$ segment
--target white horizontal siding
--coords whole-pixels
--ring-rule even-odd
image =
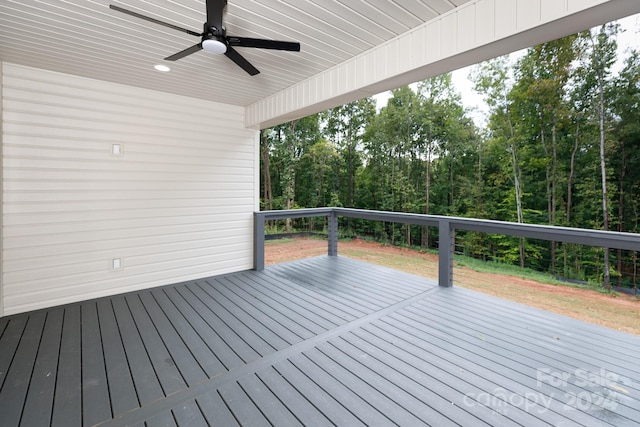
[[[2,76],[3,244],[2,270],[3,288],[3,310],[5,315],[64,303],[250,268],[252,264],[252,214],[256,206],[257,132],[246,128],[243,108],[71,76],[4,63]],[[123,156],[111,155],[112,144],[121,144]],[[113,258],[122,258],[122,270],[111,270]]]

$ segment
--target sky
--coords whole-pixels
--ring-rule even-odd
[[[482,98],[482,96],[473,90],[473,84],[468,77],[474,65],[452,71],[452,81],[456,89],[461,95],[462,102],[466,109],[470,110],[470,115],[478,127],[484,127],[488,109]],[[625,52],[631,48],[640,49],[640,14],[627,17],[617,21],[621,26],[623,32],[618,35],[618,61],[613,68],[613,72],[616,73],[623,67],[624,60],[627,56]],[[377,107],[380,108],[385,105],[387,101],[391,96],[391,92],[388,91],[374,96],[377,102]],[[511,54],[516,58],[524,54],[524,50]]]

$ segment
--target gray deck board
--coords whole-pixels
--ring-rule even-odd
[[[175,289],[170,288],[165,290],[168,296],[176,306],[185,320],[193,329],[196,335],[205,343],[212,353],[216,360],[218,360],[226,370],[244,363],[242,359],[223,338],[218,331],[207,322],[208,318],[205,311],[200,312],[195,308],[200,301],[195,301],[193,294],[186,293],[186,297]],[[189,297],[194,299],[191,303],[196,304],[196,306],[190,304]],[[215,359],[208,362],[211,363],[216,363]]]
[[[3,340],[4,334],[9,324],[9,318],[7,317],[0,317],[0,343],[4,342],[6,346],[8,344],[7,342]],[[0,369],[0,388],[2,382],[4,378],[3,373],[3,372],[5,372]],[[8,352],[6,356],[7,359],[10,356]],[[5,361],[4,364],[6,365],[9,363]]]
[[[81,320],[80,305],[72,305],[64,308],[64,320],[60,340],[60,351],[58,357],[58,363],[56,375],[56,392],[51,420],[51,425],[55,427],[78,427],[82,425],[82,400],[81,329]]]
[[[96,302],[81,303],[81,329],[82,383],[83,421],[83,425],[93,425],[112,418],[111,405],[104,358],[104,352]]]
[[[215,302],[198,287],[196,286],[190,288],[176,289],[188,302],[195,311],[200,314],[210,329],[220,336],[221,340],[237,355],[242,363],[254,360],[259,357],[259,353],[240,336],[231,326],[224,322],[221,317],[220,308]],[[231,366],[235,366],[235,362],[228,362]]]
[[[63,310],[51,310],[47,315],[29,386],[29,391],[25,400],[21,422],[26,425],[37,425],[39,420],[51,418],[58,364],[60,341],[64,314]]]
[[[451,316],[450,312],[445,303],[434,298],[433,302],[429,302],[432,310],[437,310],[433,315],[432,320],[441,316],[449,324],[454,323],[464,329],[470,334],[481,336],[510,351],[517,352],[524,357],[530,357],[546,363],[553,363],[553,367],[565,369],[583,369],[596,372],[606,363],[609,370],[623,376],[638,376],[637,364],[630,360],[625,360],[624,355],[618,352],[617,347],[603,347],[595,340],[584,336],[577,339],[559,335],[552,330],[541,330],[518,326],[520,322],[515,318],[510,321],[507,317],[502,323],[496,320],[492,322],[484,321],[480,327],[478,320],[482,318],[482,312],[472,313],[470,309],[466,312],[471,315],[466,319],[462,319]],[[413,307],[407,311],[413,311],[417,317],[425,317],[419,312],[415,312],[419,307]],[[639,384],[635,384],[636,390]],[[611,352],[612,348],[616,351]]]
[[[162,310],[152,293],[142,293],[141,298],[153,324],[154,325],[170,356],[165,361],[166,364],[175,365],[184,379],[187,385],[193,385],[207,378],[205,371],[188,347],[185,343],[183,338],[179,335],[171,321]]]
[[[125,300],[121,295],[112,299],[115,314],[118,320],[119,328],[129,364],[138,400],[142,405],[164,397],[164,394],[156,373],[148,354],[145,348],[128,306]]]
[[[328,269],[334,276],[340,277],[339,284],[342,280],[341,277],[345,275],[349,275],[351,287],[357,289],[362,292],[368,291],[373,294],[380,295],[385,305],[390,301],[397,301],[411,296],[424,290],[425,283],[420,281],[416,281],[416,276],[396,270],[386,269],[372,269],[372,272],[363,271],[363,266],[361,262],[349,259],[341,259],[336,263],[337,258],[327,261],[319,257],[309,260],[309,263],[320,271],[324,271],[326,273]],[[371,278],[376,278],[375,287],[371,282]]]
[[[147,427],[177,427],[177,425],[174,414],[171,410],[167,410],[160,413],[151,417],[144,422],[138,423],[134,426]]]
[[[3,333],[0,337],[0,348],[3,350],[0,353],[0,389],[2,389],[7,376],[8,370],[13,361],[23,333],[29,317],[25,316],[19,316],[10,322],[9,321],[9,317],[5,318],[7,323]]]
[[[19,425],[25,400],[32,374],[36,356],[45,323],[46,313],[40,312],[29,318],[27,322],[18,346],[15,352],[10,369],[7,373],[5,382],[0,393],[0,414],[4,424],[8,427]]]
[[[271,353],[277,349],[264,338],[252,330],[242,319],[246,313],[236,312],[232,311],[234,307],[224,305],[224,299],[210,284],[200,285],[193,288],[193,291],[209,309],[229,330],[228,337],[235,337],[233,343],[234,348],[239,348],[246,347],[246,355],[242,356],[245,361],[254,360],[261,356]]]
[[[358,301],[363,300],[368,300],[377,305],[387,306],[389,302],[395,302],[407,298],[421,290],[415,287],[409,281],[408,286],[396,286],[396,282],[391,282],[389,277],[385,272],[381,272],[376,276],[377,280],[374,287],[370,284],[368,275],[362,272],[353,265],[349,265],[349,261],[346,263],[330,263],[328,264],[317,258],[309,261],[311,266],[319,272],[313,274],[313,276],[319,279],[321,286],[339,291],[357,297]],[[327,280],[326,274],[330,274],[335,277],[345,278],[349,281],[350,287],[339,286],[340,281],[332,282]],[[401,276],[395,276],[396,281]],[[332,285],[338,284],[338,288]]]
[[[458,423],[465,425],[485,425],[478,419],[452,405],[452,395],[448,395],[441,390],[445,384],[437,384],[438,394],[427,388],[433,386],[434,380],[420,384],[414,383],[407,377],[402,378],[401,372],[376,359],[369,353],[364,353],[356,348],[347,344],[344,339],[334,340],[317,347],[323,354],[335,361],[341,370],[341,376],[348,378],[353,375],[365,379],[380,397],[376,407],[382,409],[385,414],[395,414],[390,418],[403,420],[405,425],[422,425],[425,419],[429,419],[430,423],[438,425],[454,425]],[[394,358],[392,362],[395,366],[397,362]],[[351,382],[356,383],[355,378],[351,378]]]
[[[611,333],[606,335],[602,335],[602,328],[592,328],[588,325],[563,316],[555,315],[544,312],[538,313],[513,303],[509,305],[495,304],[489,307],[489,302],[480,296],[473,299],[459,296],[454,300],[444,300],[440,298],[435,298],[429,303],[438,308],[439,313],[450,313],[452,307],[467,307],[465,313],[469,315],[469,319],[461,319],[472,322],[483,317],[483,312],[489,308],[501,318],[501,322],[483,323],[489,329],[500,336],[520,337],[535,346],[540,346],[541,341],[546,349],[552,348],[560,353],[569,352],[569,359],[576,360],[584,359],[588,355],[585,362],[592,364],[611,363],[625,370],[630,370],[631,375],[640,373],[640,368],[637,364],[637,354],[633,354],[633,347],[627,348],[626,335],[622,334],[618,340],[614,337],[619,334]],[[524,329],[518,326],[523,323],[524,318],[528,321],[524,324],[535,323],[536,329]],[[615,360],[610,360],[604,355],[615,348]],[[567,327],[562,329],[558,328],[559,321]],[[597,353],[591,354],[593,349],[599,349]],[[601,356],[605,356],[607,360],[597,359]],[[565,331],[561,335],[558,331]],[[574,354],[580,349],[579,354]]]
[[[251,400],[237,382],[233,382],[220,388],[219,393],[233,415],[240,425],[245,426],[267,427],[272,425],[269,421],[255,404]]]
[[[398,313],[382,326],[382,322],[376,325],[388,332],[388,338],[402,338],[423,350],[433,353],[435,357],[446,357],[455,362],[454,366],[444,366],[445,372],[456,372],[452,367],[459,366],[466,372],[475,372],[491,380],[492,384],[485,384],[481,386],[484,390],[483,396],[490,391],[499,389],[504,390],[511,395],[530,396],[532,400],[532,411],[544,417],[548,416],[550,412],[555,411],[557,415],[550,414],[555,418],[576,418],[588,421],[587,426],[597,421],[579,411],[566,410],[565,405],[571,404],[572,396],[578,396],[586,390],[572,387],[575,375],[568,379],[567,384],[555,389],[544,382],[539,383],[537,379],[537,369],[547,369],[555,373],[574,373],[577,368],[564,365],[563,366],[553,365],[550,358],[539,358],[528,365],[527,352],[516,345],[512,346],[506,342],[507,347],[498,346],[489,338],[479,333],[468,333],[465,327],[455,330],[449,327],[439,327],[432,322],[427,324],[407,318],[402,318]],[[534,406],[545,396],[555,396],[549,405],[544,407]],[[510,405],[502,404],[497,409],[504,409],[511,415]],[[591,396],[590,392],[585,396]]]
[[[480,345],[468,345],[467,337],[456,337],[457,332],[449,330],[444,334],[429,327],[422,329],[420,324],[412,323],[408,320],[404,322],[399,319],[391,323],[384,322],[374,325],[380,328],[375,333],[388,339],[397,339],[404,340],[416,348],[412,353],[425,359],[435,359],[442,358],[442,361],[434,362],[440,369],[450,370],[455,366],[460,367],[460,378],[472,383],[481,390],[486,391],[499,386],[506,389],[518,391],[520,382],[512,380],[514,376],[521,381],[527,381],[531,379],[524,374],[520,377],[510,368],[520,368],[517,357],[501,357],[500,352],[494,352],[480,348],[487,341],[481,337],[475,337]],[[384,331],[386,335],[381,334],[380,330]],[[472,372],[477,375],[467,375]],[[531,372],[534,368],[528,367]],[[482,366],[486,369],[478,369]],[[528,390],[525,386],[524,390]]]
[[[639,424],[640,416],[640,338],[457,287],[439,289],[433,281],[341,257],[320,257],[268,267],[264,272],[247,271],[0,318],[0,425],[13,427],[32,426],[218,426],[433,425],[622,426]],[[594,375],[585,381],[586,372]]]
[[[276,346],[280,348],[311,337],[328,329],[310,321],[287,305],[268,296],[257,292],[250,292],[241,277],[228,277],[226,281],[221,283],[228,291],[227,297],[237,302],[239,306],[247,305],[249,309],[248,312],[261,323],[265,323],[265,327],[272,325],[272,330],[277,330],[282,336],[284,346]]]
[[[196,332],[182,312],[177,308],[164,291],[153,292],[156,301],[167,317],[171,319],[171,326],[175,329],[175,333],[183,340],[185,346],[193,356],[192,363],[197,363],[208,378],[218,375],[227,371],[227,370],[207,344]],[[196,381],[203,379],[202,375],[198,375],[195,380]],[[171,336],[175,335],[172,331]],[[197,369],[195,373],[199,373]],[[175,358],[180,358],[180,355]]]
[[[304,425],[310,427],[320,427],[325,426],[329,423],[329,419],[313,405],[294,387],[279,373],[274,368],[270,367],[255,374],[271,392],[275,396],[283,403],[291,414]]]
[[[352,347],[367,355],[363,363],[377,372],[384,372],[386,377],[415,397],[429,404],[429,397],[437,394],[449,402],[459,403],[460,396],[466,393],[473,394],[479,394],[494,386],[485,379],[478,384],[451,374],[452,369],[464,372],[459,365],[452,364],[446,360],[439,360],[444,355],[438,354],[432,358],[420,357],[405,348],[398,345],[388,345],[394,342],[398,342],[396,338],[387,336],[379,330],[375,334],[368,332],[363,329],[357,329],[347,336],[339,344],[340,349]],[[467,418],[470,424],[477,425],[522,425],[522,422],[517,422],[503,415],[484,405],[459,406],[455,419]],[[386,342],[384,338],[392,340]],[[462,413],[467,411],[469,415]]]
[[[310,259],[312,269],[306,271],[295,264],[288,263],[277,266],[285,277],[311,285],[316,291],[326,293],[336,299],[340,299],[356,307],[361,307],[369,312],[381,309],[391,303],[399,301],[407,297],[406,295],[401,296],[397,294],[388,293],[384,295],[386,289],[385,282],[378,277],[374,287],[367,283],[367,278],[363,277],[363,273],[353,268],[343,268],[341,272],[337,271],[337,264],[331,262],[319,264],[317,259]],[[340,281],[334,279],[338,277],[347,282],[350,286],[342,286]]]
[[[310,305],[320,308],[319,303],[311,298],[304,298],[301,294],[291,291],[291,289],[282,289],[272,282],[265,283],[265,281],[259,282],[254,275],[248,275],[240,276],[245,286],[242,290],[259,298],[274,308],[278,306],[285,310],[287,317],[294,318],[299,322],[304,321],[305,327],[317,333],[328,330],[341,324],[345,321],[344,317],[337,316],[329,311],[328,307],[323,307],[317,312],[306,307]],[[268,285],[268,292],[264,291]]]
[[[290,284],[294,284],[293,288],[298,289],[305,292],[313,298],[326,302],[340,312],[351,314],[354,319],[370,312],[370,309],[365,308],[361,301],[344,298],[335,285],[335,278],[328,277],[324,280],[330,284],[328,290],[322,280],[315,279],[315,274],[312,269],[305,270],[295,263],[287,263],[273,266],[268,270],[263,273],[272,277],[278,281]],[[330,291],[332,286],[335,291]]]
[[[410,327],[406,329],[385,324],[373,332],[374,335],[395,341],[401,352],[407,352],[409,356],[402,354],[394,354],[395,358],[402,360],[407,358],[422,369],[428,375],[436,380],[439,384],[432,380],[428,382],[438,394],[454,396],[452,402],[468,411],[472,410],[477,411],[485,405],[489,410],[485,415],[491,416],[493,411],[497,413],[489,424],[494,425],[497,418],[500,424],[538,425],[538,412],[546,413],[563,406],[554,402],[550,408],[537,405],[541,391],[534,381],[526,387],[513,378],[513,373],[500,364],[501,361],[483,357],[466,350],[464,346],[458,346],[444,339],[444,336],[433,336]],[[519,396],[515,402],[521,405],[513,405],[507,396]],[[520,397],[527,397],[532,390],[537,390],[530,396],[529,403],[523,401]],[[518,406],[531,405],[530,411],[524,411]],[[555,419],[563,419],[563,416],[552,414]],[[448,387],[455,387],[454,392],[449,394]],[[497,395],[496,399],[491,398],[487,403],[487,397]],[[503,419],[498,415],[503,415],[507,420]],[[474,405],[468,405],[471,400]],[[588,421],[593,421],[590,416]],[[504,393],[504,398],[500,397]]]
[[[7,327],[9,323],[9,319],[6,317],[0,317],[0,339],[1,339],[6,327]]]
[[[347,408],[333,397],[336,390],[328,390],[324,389],[289,360],[285,360],[274,364],[275,370],[293,387],[297,390],[319,411],[332,423],[336,425],[353,426],[364,426],[365,424]],[[344,405],[350,405],[344,401]]]
[[[347,287],[340,286],[331,276],[327,277],[322,271],[315,272],[313,269],[306,272],[297,267],[290,264],[284,264],[281,266],[275,266],[274,269],[281,273],[283,278],[294,281],[296,283],[310,286],[316,292],[329,296],[335,300],[339,300],[347,304],[353,308],[357,307],[367,313],[381,309],[385,304],[369,292],[364,292],[356,288],[352,285]],[[347,276],[356,275],[352,272],[348,272]],[[345,277],[346,280],[353,280],[353,277]]]
[[[271,392],[271,391],[261,380],[257,375],[251,375],[238,380],[238,384],[268,421],[272,425],[295,426],[302,426],[299,420],[287,409],[279,398]]]
[[[202,413],[199,406],[195,400],[190,400],[172,410],[177,425],[195,427],[208,427],[208,423]]]
[[[97,307],[103,346],[103,351],[108,384],[113,412],[117,414],[129,411],[135,408],[139,407],[138,398],[132,378],[130,365],[127,359],[113,309],[112,301],[105,299],[98,301]]]
[[[209,424],[209,425],[214,426],[218,425],[231,427],[239,425],[236,419],[231,412],[220,396],[218,390],[213,390],[213,391],[205,393],[197,397],[196,400],[202,411],[203,415]]]
[[[349,402],[349,410],[367,425],[394,425],[395,423],[418,426],[426,424],[406,409],[399,406],[393,401],[393,397],[404,398],[409,396],[399,396],[400,389],[393,387],[386,388],[384,395],[380,390],[381,377],[377,377],[376,373],[367,372],[365,367],[358,363],[354,363],[342,354],[336,354],[326,343],[313,351],[307,352],[290,360],[302,371],[314,378],[318,378],[318,384],[326,390],[330,390],[332,396],[341,402]],[[411,407],[413,402],[404,401],[405,405]],[[425,409],[423,404],[420,409]]]
[[[334,321],[336,325],[340,325],[345,322],[354,320],[366,313],[365,311],[349,306],[341,301],[329,297],[316,292],[303,286],[290,286],[287,279],[283,279],[280,275],[275,274],[270,270],[261,272],[260,278],[264,280],[262,283],[268,285],[270,289],[277,289],[281,295],[285,294],[289,295],[305,307],[310,307],[320,310],[321,315]],[[259,273],[254,273],[254,278]]]
[[[178,369],[152,321],[149,317],[138,294],[127,295],[126,299],[129,306],[146,351],[150,358],[155,371],[165,395],[171,394],[186,388],[186,382]]]
[[[226,307],[232,308],[237,319],[268,343],[270,348],[265,349],[263,354],[267,354],[275,350],[279,350],[303,339],[315,335],[294,320],[285,316],[282,312],[270,307],[254,296],[243,293],[237,283],[225,277],[217,282],[220,286],[211,286],[211,291],[216,293],[216,298]]]

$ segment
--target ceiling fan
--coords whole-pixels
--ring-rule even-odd
[[[260,71],[256,68],[237,51],[233,46],[291,51],[300,51],[300,43],[295,42],[260,39],[231,36],[226,34],[226,29],[223,24],[223,13],[228,0],[206,0],[207,20],[204,24],[202,34],[137,13],[112,4],[108,5],[111,9],[120,12],[180,31],[201,38],[199,43],[165,58],[164,60],[175,61],[201,50],[216,54],[224,54],[235,63],[252,76],[257,75]]]

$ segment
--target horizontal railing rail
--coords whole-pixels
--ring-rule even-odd
[[[515,223],[502,221],[432,215],[332,207],[289,210],[275,210],[255,212],[254,219],[254,269],[259,271],[264,269],[264,242],[265,222],[269,220],[316,217],[328,217],[328,255],[337,256],[338,226],[338,217],[343,217],[435,227],[439,227],[439,274],[438,281],[440,286],[452,286],[454,238],[455,230],[474,231],[551,241],[572,243],[604,248],[640,251],[640,234],[543,225]]]

